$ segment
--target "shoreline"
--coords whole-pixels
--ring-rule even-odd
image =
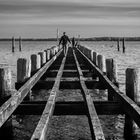
[[[125,38],[125,41],[140,41],[140,37],[93,37],[94,38],[90,37],[92,38],[78,38],[80,39],[76,38],[75,37],[76,40],[85,41],[116,41],[120,40],[121,41]],[[22,41],[57,41],[57,39],[55,38],[22,38]],[[0,41],[12,41],[12,38],[0,38]],[[19,38],[15,38],[15,41],[19,41]]]

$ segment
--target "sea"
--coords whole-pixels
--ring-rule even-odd
[[[81,41],[80,44],[93,50],[102,55],[106,58],[113,58],[115,61],[117,65],[117,80],[119,83],[119,90],[125,94],[125,75],[126,69],[130,67],[133,68],[140,67],[140,43],[139,41],[135,42],[131,41],[126,41],[125,44],[125,53],[122,52],[122,42],[120,42],[120,51],[117,50],[117,42],[113,41]],[[33,54],[46,50],[46,49],[51,47],[57,45],[57,42],[53,41],[22,41],[22,50],[20,53],[19,48],[19,43],[15,41],[15,51],[16,52],[12,53],[12,42],[10,41],[1,41],[0,44],[0,66],[2,67],[6,65],[7,67],[7,65],[11,68],[12,74],[13,82],[16,82],[16,77],[17,69],[16,71],[17,66],[17,62],[18,58],[28,58]],[[104,127],[109,127],[109,128],[106,133],[110,133],[110,138],[109,136],[108,140],[119,140],[117,139],[123,140],[123,138],[124,116],[120,115],[116,116],[118,117],[114,116],[113,115],[111,121],[114,121],[114,128],[110,128],[112,124],[108,118],[107,122]]]

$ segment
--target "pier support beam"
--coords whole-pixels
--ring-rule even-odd
[[[40,55],[36,54],[32,54],[31,57],[31,71],[33,75],[37,70],[41,68],[41,60]]]
[[[139,94],[140,88],[140,78],[139,80],[140,74],[140,69],[136,68],[138,69],[131,68],[127,68],[126,73],[126,95],[137,103],[140,103],[140,92]],[[136,129],[136,125],[130,116],[126,115],[125,118],[124,134],[124,138],[127,140],[132,139],[130,140],[135,140],[137,138]]]
[[[17,62],[17,83],[21,83],[21,87],[31,76],[31,63],[30,59],[23,58],[19,58]],[[27,96],[26,96],[25,100],[30,100],[31,94],[31,90]]]
[[[2,104],[11,96],[12,92],[12,77],[10,69],[7,67],[3,67],[5,68],[0,68],[0,104]],[[0,139],[3,139],[8,140],[10,138],[11,140],[13,135],[12,126],[12,118],[10,117],[0,129]]]
[[[116,66],[117,66],[113,59],[106,59],[106,72],[107,76],[111,82],[116,83],[117,83],[117,79],[116,81],[117,77],[117,70]],[[108,100],[110,101],[114,100],[115,97],[113,95],[111,90],[109,88],[108,93]]]

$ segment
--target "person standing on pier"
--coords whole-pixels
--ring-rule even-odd
[[[63,32],[63,36],[60,38],[59,45],[62,44],[64,55],[66,55],[67,47],[67,43],[69,42],[71,44],[69,37],[67,36],[65,32]]]

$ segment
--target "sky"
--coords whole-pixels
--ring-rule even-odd
[[[74,36],[76,37],[79,35],[82,37],[89,37],[112,36],[122,36],[124,37],[129,36],[133,37],[134,36],[140,36],[140,0],[0,0],[0,38],[8,38],[13,36],[17,37],[20,36],[26,38],[45,38],[56,37],[57,27],[61,36],[64,31],[71,37]]]

